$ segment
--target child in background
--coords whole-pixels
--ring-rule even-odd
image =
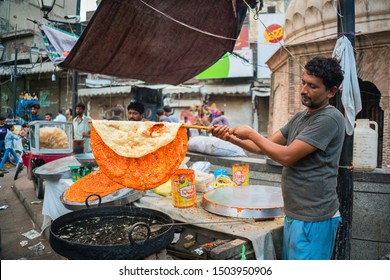
[[[10,124],[8,129],[7,132],[4,142],[5,142],[5,151],[2,160],[0,164],[0,171],[5,171],[3,167],[9,157],[9,153],[11,153],[13,156],[17,165],[18,161],[18,157],[13,147],[14,147],[14,140],[18,140],[19,139],[18,135],[17,135],[13,133],[14,129],[14,125]]]

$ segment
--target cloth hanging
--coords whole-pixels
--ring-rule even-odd
[[[339,60],[340,65],[344,73],[344,79],[340,87],[342,94],[341,98],[342,102],[345,112],[344,112],[346,128],[346,132],[348,135],[352,135],[354,130],[355,120],[356,115],[362,110],[362,106],[359,86],[354,55],[353,48],[351,43],[346,36],[341,36],[337,41],[333,53],[333,57]]]
[[[65,60],[66,57],[69,53],[76,43],[79,37],[76,35],[52,26],[39,23],[38,22],[38,26],[41,32],[41,34],[47,53],[49,57],[55,65],[57,65]]]

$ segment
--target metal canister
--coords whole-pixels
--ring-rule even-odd
[[[249,165],[247,164],[235,164],[232,166],[233,182],[238,186],[247,186],[249,183]]]
[[[190,169],[180,169],[176,172],[175,172],[171,179],[172,191],[172,203],[174,207],[181,208],[196,207],[196,198],[195,179],[195,175],[194,170]]]

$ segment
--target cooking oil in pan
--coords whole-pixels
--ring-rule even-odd
[[[172,203],[174,207],[181,208],[196,207],[196,200],[195,179],[195,175],[194,170],[190,169],[180,169],[171,177],[172,187]]]

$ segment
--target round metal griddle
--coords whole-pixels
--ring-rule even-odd
[[[101,206],[122,206],[128,204],[137,200],[143,196],[143,193],[134,189],[127,188],[123,188],[116,191],[108,195],[101,198]],[[64,206],[66,208],[70,210],[79,210],[88,208],[88,206],[95,207],[99,205],[99,199],[95,196],[91,197],[88,201],[88,205],[84,201],[83,203],[79,202],[73,202],[65,200],[65,191],[60,198],[61,202]]]
[[[250,185],[252,186],[229,187],[221,188],[210,191],[204,194],[202,201],[202,207],[206,210],[212,213],[224,216],[245,218],[266,219],[281,217],[283,214],[283,201],[280,187],[276,187],[257,185]]]
[[[39,175],[42,179],[55,180],[71,178],[71,172],[69,168],[69,166],[80,166],[79,160],[78,162],[73,155],[68,157],[64,157],[47,163],[34,169],[34,174]]]

